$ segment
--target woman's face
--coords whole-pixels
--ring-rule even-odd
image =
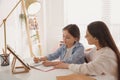
[[[88,31],[87,29],[85,37],[87,40],[89,45],[94,45],[96,42],[96,38],[93,37]]]
[[[68,48],[69,48],[73,46],[75,41],[76,41],[76,37],[75,39],[67,30],[64,30],[63,33],[63,37],[64,45],[65,43]]]

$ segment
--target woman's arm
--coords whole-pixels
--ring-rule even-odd
[[[68,69],[70,64],[62,62],[60,63],[59,64],[54,66],[54,68],[61,69],[61,68],[64,69]]]
[[[100,51],[100,53],[95,53],[98,54],[94,59],[94,60],[88,63],[78,64],[70,64],[62,63],[55,66],[55,68],[58,68],[69,69],[74,72],[79,73],[91,75],[96,75],[109,74],[107,73],[112,74],[114,74],[112,72],[116,71],[117,64],[116,59],[115,53],[113,51],[105,50],[104,51]]]

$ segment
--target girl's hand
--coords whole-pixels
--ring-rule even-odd
[[[39,60],[42,61],[46,61],[47,59],[47,57],[45,55],[44,57],[40,57]]]
[[[43,57],[38,58],[40,57],[35,57],[34,56],[33,61],[36,63],[43,61],[46,61],[47,59],[47,57],[45,56]]]
[[[38,57],[34,57],[33,60],[36,64],[37,63],[41,61],[40,60]]]

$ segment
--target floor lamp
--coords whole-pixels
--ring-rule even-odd
[[[34,56],[32,49],[32,46],[29,32],[29,25],[27,17],[26,7],[25,2],[26,1],[27,4],[27,1],[30,2],[28,1],[32,1],[28,4],[32,4],[30,3],[35,2],[35,0],[25,0],[25,1],[23,0],[19,0],[17,3],[10,12],[7,16],[3,21],[1,25],[0,24],[0,28],[4,23],[4,48],[5,48],[3,52],[5,54],[7,54],[7,48],[6,35],[6,21],[8,18],[16,8],[22,1],[22,8],[24,13],[25,21],[26,28],[28,40],[30,51],[30,55],[33,56]],[[27,6],[28,6],[29,5],[27,5]]]

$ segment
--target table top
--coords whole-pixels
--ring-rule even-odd
[[[26,73],[12,74],[11,67],[12,66],[0,66],[0,80],[34,80],[32,79],[37,80],[41,80],[39,79],[46,80],[56,80],[56,76],[61,76],[69,74],[73,73],[69,70],[65,69],[55,69],[47,72],[43,72],[32,68],[31,69],[28,73]]]

